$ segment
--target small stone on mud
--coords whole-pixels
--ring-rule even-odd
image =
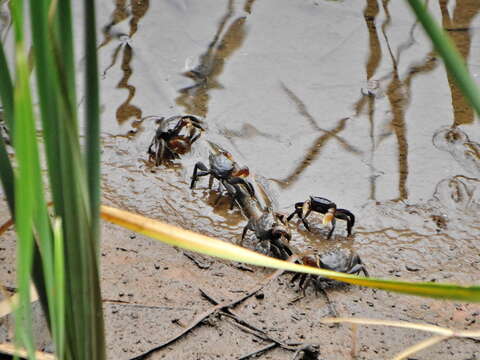
[[[156,264],[154,264],[155,269],[158,270],[160,269],[160,265]]]
[[[131,234],[130,237],[130,239],[135,239],[136,238],[136,234]]]
[[[263,300],[265,297],[264,293],[257,293],[255,296],[256,299]]]
[[[407,265],[405,266],[406,270],[414,272],[418,271],[422,268],[418,267],[416,267]]]

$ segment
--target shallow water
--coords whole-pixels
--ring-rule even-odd
[[[440,185],[456,176],[478,177],[479,154],[474,147],[466,158],[463,139],[454,144],[437,145],[434,137],[454,125],[474,143],[480,136],[480,127],[439,60],[406,5],[401,2],[308,1],[298,5],[287,1],[206,1],[158,2],[139,1],[130,6],[123,1],[101,4],[99,23],[103,25],[100,49],[102,77],[103,164],[104,196],[117,205],[185,227],[233,241],[237,239],[245,222],[238,210],[229,211],[227,201],[214,208],[215,195],[201,181],[197,190],[191,191],[188,187],[194,162],[207,160],[208,148],[200,142],[173,167],[152,168],[146,161],[146,150],[156,129],[151,116],[189,113],[203,117],[208,129],[203,138],[218,143],[233,153],[239,162],[248,166],[268,191],[277,209],[290,213],[295,202],[304,201],[309,195],[324,196],[357,214],[356,235],[347,240],[343,221],[337,223],[336,240],[325,241],[326,229],[321,228],[320,217],[311,216],[316,229],[311,235],[301,226],[294,236],[296,248],[343,246],[353,246],[373,262],[380,246],[387,252],[403,244],[401,231],[422,232],[427,243],[415,242],[420,249],[404,256],[423,263],[423,253],[428,252],[431,232],[437,233],[436,228],[427,225],[431,219],[455,217],[450,206],[434,199],[448,197],[453,188]],[[466,8],[441,5],[432,4],[431,9],[443,22],[461,49],[475,78],[480,68],[475,59],[478,52],[478,5],[472,3]],[[451,226],[443,228],[435,244],[465,237],[464,232],[475,237],[477,229],[467,216],[462,222],[467,230],[456,233]],[[421,219],[405,220],[410,207],[422,209]],[[377,204],[399,214],[378,214]],[[393,229],[386,245],[381,229]],[[445,194],[433,197],[438,186]]]

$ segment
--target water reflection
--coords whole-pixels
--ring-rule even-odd
[[[241,16],[232,21],[225,32],[223,32],[228,23],[234,14],[234,0],[229,0],[225,14],[219,23],[218,29],[206,52],[199,57],[199,64],[192,69],[184,73],[183,75],[193,80],[194,84],[179,90],[180,95],[176,99],[176,103],[184,108],[186,113],[204,117],[208,114],[209,90],[216,88],[222,88],[221,84],[216,80],[223,71],[226,62],[233,54],[237,49],[241,47],[246,36],[245,27],[246,16]],[[254,1],[246,1],[245,7],[249,13]]]
[[[8,34],[8,33],[12,25],[10,12],[8,6],[8,1],[0,1],[0,39],[4,44],[7,38]]]
[[[255,1],[256,0],[246,0],[244,6],[244,11],[250,14],[251,14],[253,5]]]
[[[410,103],[412,81],[417,75],[427,73],[433,70],[437,63],[433,52],[429,52],[420,63],[410,65],[405,76],[401,76],[399,72],[399,66],[402,54],[415,44],[414,33],[418,22],[414,22],[410,28],[409,37],[394,50],[391,45],[388,32],[392,20],[389,10],[390,0],[382,0],[385,18],[381,26],[381,31],[386,47],[392,70],[388,75],[375,79],[374,76],[377,71],[382,58],[382,54],[379,37],[375,23],[379,11],[378,2],[374,0],[367,0],[364,15],[369,37],[369,55],[366,64],[366,73],[368,85],[367,89],[362,91],[363,97],[358,100],[354,106],[355,112],[357,116],[366,110],[369,123],[369,134],[371,142],[369,159],[370,175],[370,199],[376,199],[376,182],[377,178],[374,163],[375,152],[379,144],[389,136],[394,135],[397,143],[397,160],[399,177],[398,184],[398,196],[395,200],[402,200],[408,198],[407,182],[409,173],[408,158],[409,151],[407,137],[407,125],[405,119],[405,113]],[[383,91],[381,87],[384,81],[388,81],[385,92],[390,108],[387,131],[375,136],[375,112],[377,99],[383,96]]]
[[[289,175],[279,181],[280,186],[286,188],[294,184],[295,182],[300,176],[313,162],[320,154],[322,149],[328,142],[331,138],[337,140],[341,147],[348,152],[357,155],[361,154],[362,152],[342,137],[338,135],[345,127],[346,122],[349,118],[341,119],[337,127],[330,131],[319,127],[315,119],[308,110],[304,102],[289,88],[283,83],[281,83],[282,89],[295,105],[299,114],[303,116],[315,131],[322,133],[315,141],[311,147],[307,151],[300,163]]]
[[[368,30],[369,44],[369,53],[366,65],[366,70],[367,82],[370,82],[377,70],[382,56],[381,46],[376,26],[376,18],[379,12],[379,8],[377,0],[367,0],[366,6],[364,10],[364,19]],[[374,96],[362,96],[354,107],[356,115],[357,116],[361,113],[364,106],[367,105],[367,113],[369,124],[369,135],[371,143],[369,161],[370,174],[369,179],[369,185],[370,189],[369,199],[376,199],[376,177],[373,165],[373,157],[375,148],[374,123],[375,105],[376,97],[374,93],[371,94]],[[373,84],[378,86],[381,84],[378,81]]]
[[[136,87],[128,82],[133,72],[131,65],[134,53],[130,40],[137,31],[139,22],[149,9],[149,0],[131,0],[128,5],[126,0],[117,0],[115,3],[115,8],[111,16],[111,21],[103,29],[104,39],[100,46],[100,48],[106,45],[114,38],[118,39],[120,42],[113,52],[110,65],[104,71],[103,75],[106,76],[107,72],[116,64],[120,53],[122,53],[121,68],[123,75],[116,87],[119,89],[125,89],[129,92],[126,100],[117,108],[116,115],[117,122],[121,124],[132,118],[137,119],[132,123],[133,127],[137,126],[142,116],[142,111],[138,106],[131,104],[136,92]],[[128,34],[116,30],[115,26],[125,20],[130,17],[129,28]]]
[[[312,115],[309,112],[304,102],[290,89],[283,83],[281,83],[281,87],[293,103],[296,105],[298,113],[304,117],[314,129],[325,134],[329,134],[329,135],[337,140],[344,150],[350,153],[356,154],[360,154],[362,152],[352,145],[348,143],[345,139],[339,136],[335,133],[331,131],[322,128],[318,126],[316,121]]]
[[[126,19],[131,16],[129,25],[130,29],[128,36],[130,38],[137,32],[139,23],[141,19],[145,15],[149,8],[149,0],[131,0],[129,7],[127,4],[127,0],[115,0],[115,8],[112,14],[110,23],[104,26],[103,31],[104,39],[100,46],[101,47],[107,44],[115,37],[119,35],[114,29],[115,26]]]
[[[328,141],[337,136],[337,134],[344,130],[348,121],[352,119],[350,117],[346,117],[338,121],[338,122],[334,129],[325,133],[318,138],[307,151],[305,156],[298,166],[294,168],[287,177],[284,178],[279,181],[279,185],[285,188],[290,186],[295,183],[303,172],[312,164],[313,160],[317,158],[320,154],[322,149],[324,148]]]
[[[463,58],[468,60],[471,46],[471,36],[470,29],[471,23],[480,10],[480,1],[476,0],[457,0],[453,12],[453,18],[450,14],[448,7],[449,0],[439,0],[439,5],[441,10],[443,27],[448,33],[454,42]],[[451,91],[454,120],[454,126],[458,126],[464,124],[471,124],[474,120],[474,114],[472,109],[456,84],[452,76],[447,72],[448,81]]]

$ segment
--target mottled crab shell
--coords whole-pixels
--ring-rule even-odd
[[[321,269],[322,268],[342,272],[348,272],[350,269],[355,264],[351,264],[352,260],[352,254],[346,253],[342,251],[331,251],[321,255],[319,260]]]
[[[234,169],[235,165],[234,162],[227,157],[222,154],[214,155],[215,154],[210,154],[209,160],[211,169],[217,173],[219,177],[228,177]]]

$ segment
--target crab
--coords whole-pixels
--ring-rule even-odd
[[[209,184],[209,188],[212,187],[214,179],[217,179],[231,197],[232,201],[232,209],[236,198],[239,195],[240,187],[244,187],[250,196],[254,197],[255,193],[253,185],[246,179],[249,175],[249,171],[248,167],[240,167],[234,160],[231,154],[216,144],[210,143],[212,147],[209,157],[210,169],[203,162],[197,162],[194,167],[190,188],[194,189],[197,181],[199,177],[210,175]],[[222,196],[221,192],[217,201]]]
[[[350,236],[355,222],[355,216],[349,211],[345,209],[338,209],[336,204],[329,200],[322,197],[310,196],[310,198],[304,202],[295,203],[295,211],[288,216],[287,220],[290,221],[296,214],[301,219],[306,229],[310,232],[310,227],[306,219],[312,211],[324,214],[323,223],[324,225],[330,223],[333,225],[327,237],[329,240],[334,231],[336,223],[336,219],[339,219],[347,221],[347,230],[348,236]]]
[[[271,253],[275,258],[286,259],[293,254],[291,249],[290,249],[288,244],[291,239],[291,235],[285,215],[280,213],[274,212],[269,209],[265,209],[260,217],[251,217],[243,230],[241,239],[239,243],[242,247],[245,236],[249,230],[254,231],[259,242],[258,246],[265,249],[265,253]]]
[[[321,254],[316,254],[303,256],[301,260],[303,264],[317,268],[358,275],[361,271],[367,277],[369,277],[368,271],[359,256],[359,255],[352,251],[348,251],[340,249],[337,249]],[[304,294],[307,287],[312,283],[316,292],[330,285],[335,285],[340,283],[338,281],[332,280],[319,276],[308,274],[302,274],[298,273],[292,278],[291,282],[293,282],[300,278],[299,286]]]
[[[353,252],[339,249],[335,249],[321,255],[317,254],[303,256],[301,260],[303,264],[317,268],[358,275],[361,271],[368,278],[369,274],[359,255]],[[291,302],[294,302],[306,296],[306,290],[309,285],[312,284],[316,294],[322,293],[326,299],[330,314],[335,317],[338,315],[334,305],[330,300],[325,288],[332,287],[343,284],[343,283],[320,276],[300,273],[296,273],[292,278],[290,282],[294,282],[299,279],[299,287],[303,294]]]
[[[201,120],[195,116],[191,115],[178,115],[166,119],[163,117],[157,119],[158,126],[155,134],[147,151],[150,161],[154,161],[156,166],[161,165],[164,160],[178,159],[182,155],[188,152],[193,144],[201,135],[204,130]]]

